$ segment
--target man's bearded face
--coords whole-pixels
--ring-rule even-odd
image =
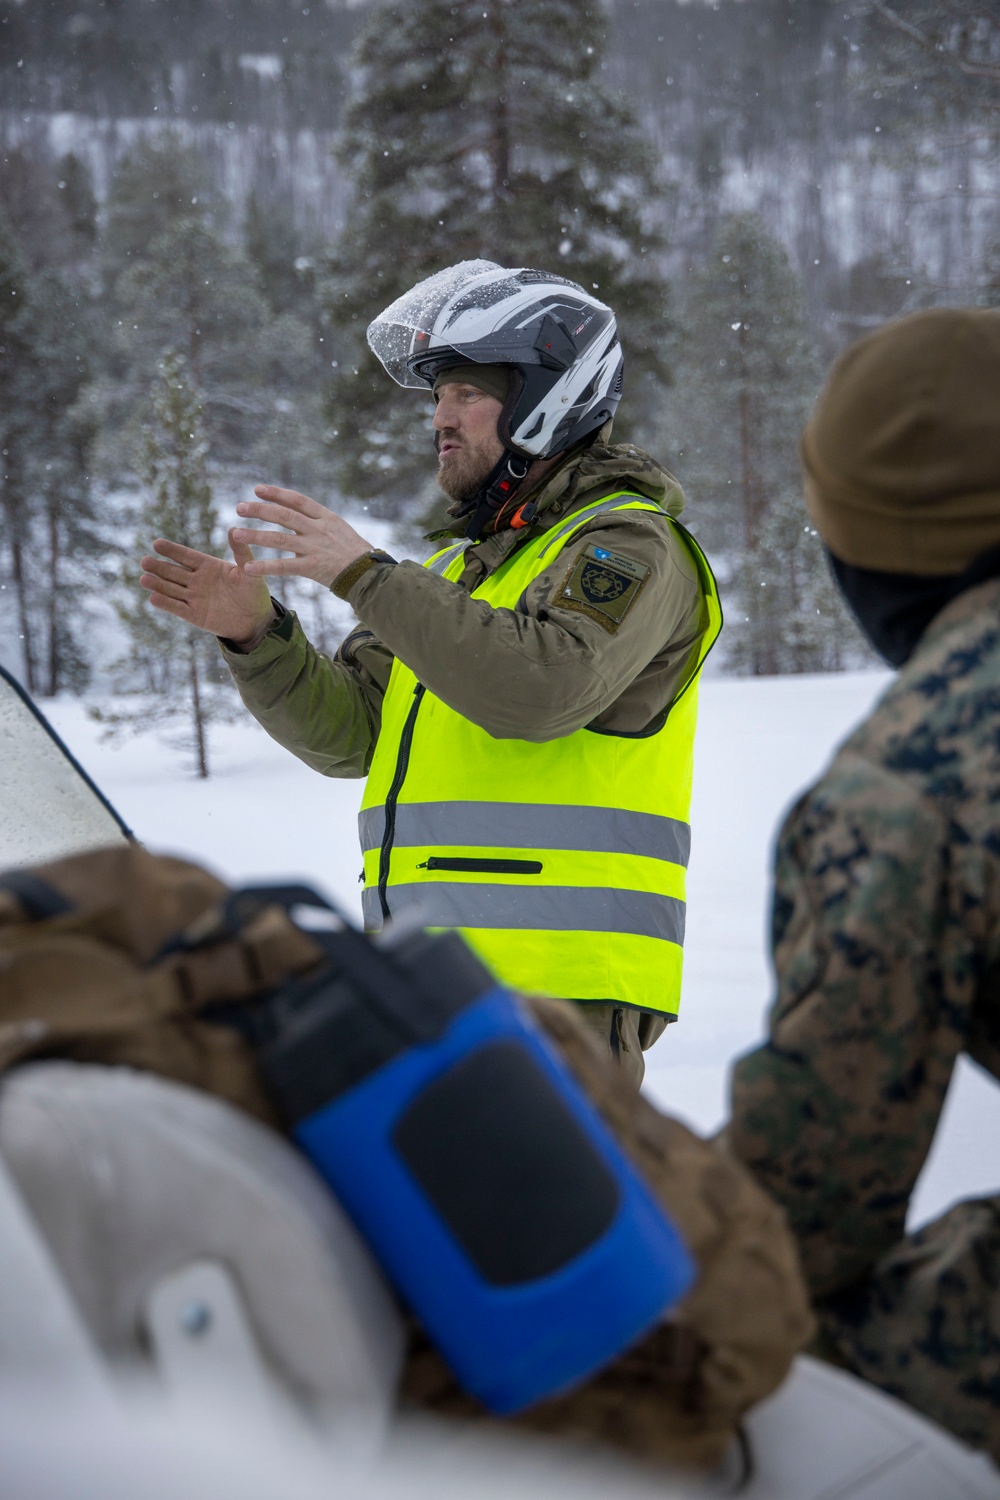
[[[450,381],[439,388],[433,424],[439,461],[437,484],[452,501],[465,501],[473,498],[503,455],[504,449],[497,434],[497,423],[503,407],[499,400],[472,385]]]

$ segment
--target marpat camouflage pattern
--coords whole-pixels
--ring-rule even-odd
[[[908,663],[865,723],[841,747],[823,778],[793,807],[780,834],[776,858],[772,940],[778,987],[766,1044],[736,1063],[728,1144],[786,1209],[821,1323],[821,1352],[921,1410],[1000,1459],[1000,1197],[962,1203],[917,1234],[904,1236],[908,1202],[932,1141],[956,1059],[963,1051],[1000,1079],[1000,581],[992,580],[959,596],[934,619]]]

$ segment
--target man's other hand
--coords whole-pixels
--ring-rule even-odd
[[[264,578],[247,576],[245,566],[254,560],[249,546],[236,540],[231,531],[230,538],[234,561],[219,559],[169,540],[157,539],[153,544],[155,556],[142,557],[140,585],[149,591],[151,604],[199,628],[231,640],[243,650],[250,650],[262,640],[275,615]]]
[[[280,533],[264,530],[235,529],[230,534],[233,545],[264,547],[292,553],[290,557],[251,560],[243,564],[244,572],[250,577],[261,578],[265,575],[294,575],[308,578],[328,588],[346,567],[372,549],[372,545],[351,527],[342,517],[308,497],[297,492],[269,485],[257,485],[254,492],[258,500],[238,503],[237,512],[240,516],[253,517],[288,528]]]

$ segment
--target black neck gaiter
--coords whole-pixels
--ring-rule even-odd
[[[898,668],[906,663],[933,618],[952,600],[967,590],[1000,574],[1000,550],[1000,545],[980,555],[960,574],[933,577],[872,570],[847,564],[828,551],[831,567],[843,594],[863,631],[876,650],[889,665]]]

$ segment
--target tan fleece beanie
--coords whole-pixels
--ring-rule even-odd
[[[504,402],[509,391],[510,375],[510,366],[469,363],[452,367],[442,372],[434,381],[433,389],[435,396],[442,385],[450,383],[460,383],[472,385],[498,400]]]
[[[1000,310],[938,309],[917,313],[887,325],[854,344],[835,362],[801,442],[808,510],[831,552],[844,562],[867,569],[930,576],[960,573],[977,556],[1000,543]]]

